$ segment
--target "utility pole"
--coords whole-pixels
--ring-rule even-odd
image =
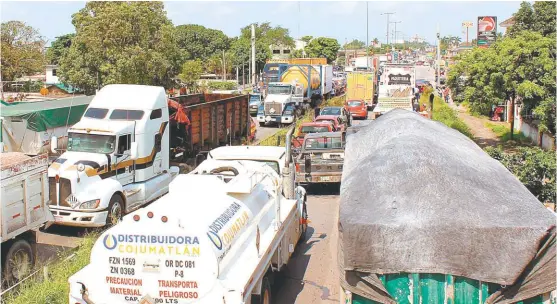
[[[242,65],[242,86],[244,90],[245,88],[245,61]]]
[[[226,81],[226,67],[225,56],[225,52],[223,49],[222,53],[223,51],[223,80]]]
[[[256,71],[255,56],[255,26],[256,25],[252,24],[251,29],[251,47],[252,47],[251,51],[252,55],[251,76],[252,86],[255,86],[255,75]]]
[[[369,16],[368,1],[366,1],[366,70],[370,71],[369,70]]]
[[[439,24],[437,24],[437,82],[436,84],[438,89],[440,86],[440,51],[441,53],[440,44],[440,33]]]
[[[403,22],[401,21],[398,21],[394,22],[390,22],[393,23],[395,25],[394,34],[394,41],[393,45],[396,45],[397,42],[396,37],[396,26],[397,24]],[[394,47],[393,48],[394,50]]]
[[[390,15],[395,14],[395,12],[390,12],[392,13],[383,13],[380,15],[387,15],[387,40],[386,44],[388,45],[389,43],[389,19]]]

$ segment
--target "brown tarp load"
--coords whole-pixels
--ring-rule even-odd
[[[508,286],[503,290],[489,298],[492,303],[505,303],[509,298],[515,301],[532,297],[555,289],[555,214],[548,210],[526,189],[524,185],[501,164],[489,156],[471,140],[459,132],[410,111],[395,109],[380,117],[353,135],[347,142],[342,180],[339,216],[339,261],[341,284],[345,289],[382,303],[394,303],[376,274],[401,273],[432,273],[449,274]]]

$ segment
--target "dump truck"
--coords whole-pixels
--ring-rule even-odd
[[[124,214],[131,212],[153,201],[167,193],[170,182],[179,172],[178,167],[170,166],[169,114],[166,94],[164,88],[152,86],[114,84],[103,87],[94,97],[80,121],[69,129],[67,148],[48,168],[48,178],[50,202],[50,209],[58,225],[85,227],[101,227],[118,222]],[[51,141],[51,149],[54,154],[59,152],[56,136]]]
[[[170,156],[172,160],[183,161],[194,157],[201,151],[206,151],[223,145],[241,145],[246,138],[252,137],[251,130],[251,117],[249,111],[249,96],[234,94],[192,94],[173,97],[169,99],[170,130],[171,152]]]
[[[338,263],[340,278],[340,303],[374,304],[379,303],[494,303],[553,303],[555,299],[556,277],[555,224],[556,214],[549,210],[511,173],[499,162],[492,158],[471,140],[459,132],[442,124],[422,117],[417,113],[394,109],[351,136],[347,143],[340,193],[339,216],[334,237],[338,238]]]
[[[291,158],[287,157],[281,175],[263,162],[244,160],[222,160],[208,159],[203,162],[191,173],[177,177],[171,184],[169,194],[150,205],[124,217],[122,222],[102,234],[93,247],[90,263],[70,278],[69,302],[102,304],[115,303],[270,303],[274,275],[286,266],[307,227],[304,189],[294,186],[293,165]],[[211,204],[199,204],[202,200]]]
[[[369,109],[373,106],[374,98],[376,90],[376,72],[348,72],[347,75],[346,100],[360,100],[364,101]]]
[[[48,208],[49,191],[47,174],[48,162],[48,154],[43,154],[31,157],[19,152],[0,153],[1,177],[1,212],[0,233],[2,265],[2,280],[9,284],[19,281],[27,276],[31,271],[35,263],[36,252],[36,230],[51,223],[54,219]]]

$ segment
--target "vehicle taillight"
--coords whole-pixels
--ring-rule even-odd
[[[296,172],[300,172],[300,167],[298,163],[295,164],[296,170]]]

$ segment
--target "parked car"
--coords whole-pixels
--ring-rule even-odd
[[[249,97],[249,109],[250,115],[256,115],[258,111],[259,105],[261,105],[263,101],[262,95],[259,93],[251,93]]]
[[[344,131],[348,126],[347,125],[342,119],[340,116],[332,115],[319,115],[319,116],[315,118],[314,122],[317,122],[328,121],[332,123],[334,128],[333,127],[334,132],[340,131]]]
[[[319,115],[326,115],[339,116],[347,126],[347,127],[351,125],[352,123],[352,118],[347,108],[343,107],[325,107],[320,111]]]
[[[305,135],[315,133],[334,132],[334,126],[332,122],[328,121],[315,121],[313,122],[306,122],[301,124],[298,130],[297,136],[294,137],[292,143],[293,148],[301,148]]]
[[[348,100],[347,102],[346,100],[346,105],[349,111],[353,118],[356,118],[367,119],[368,112],[366,103],[362,100]]]

